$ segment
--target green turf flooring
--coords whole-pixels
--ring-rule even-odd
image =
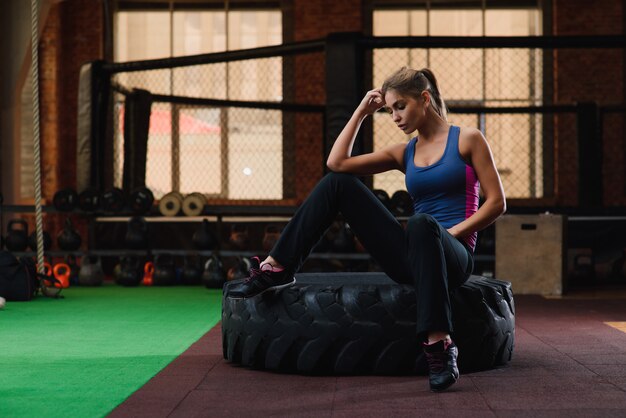
[[[221,319],[221,291],[198,287],[145,287],[127,288],[110,284],[97,288],[76,287],[64,289],[64,299],[52,299],[41,297],[29,302],[8,302],[4,310],[0,310],[0,417],[91,417],[104,416],[145,383],[209,330]]]

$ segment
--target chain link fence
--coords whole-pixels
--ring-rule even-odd
[[[284,103],[283,87],[290,91],[288,99],[293,104],[303,99],[292,94],[294,80],[289,68],[292,58],[274,57],[161,69],[114,73],[111,83],[117,88],[114,97],[114,121],[113,180],[116,187],[122,187],[124,160],[124,112],[127,92],[137,89],[148,90],[154,98],[151,108],[146,159],[146,186],[152,190],[156,199],[173,190],[185,193],[199,192],[210,198],[233,200],[279,200],[292,196],[295,155],[294,138],[299,125],[306,125],[307,130],[314,129],[320,142],[324,135],[323,109],[300,111],[287,105],[282,108],[264,108],[264,103],[277,104]],[[207,105],[206,101],[243,102],[235,105]],[[305,56],[319,61],[322,55],[315,54],[300,54],[299,59]]]
[[[294,196],[296,165],[300,163],[300,184],[314,185],[324,169],[307,167],[302,170],[302,164],[324,165],[324,160],[318,154],[325,134],[324,104],[333,91],[323,91],[325,54],[322,46],[314,51],[276,53],[270,57],[248,58],[252,50],[240,51],[240,56],[219,61],[219,57],[208,55],[210,62],[163,68],[112,72],[112,84],[119,87],[115,95],[114,136],[114,185],[122,185],[125,91],[144,89],[155,95],[151,111],[146,170],[146,184],[158,198],[173,189],[183,193],[200,192],[208,196],[226,200],[279,200]],[[577,83],[561,75],[557,86],[553,70],[562,58],[572,54],[572,46],[501,46],[487,43],[484,47],[476,47],[476,41],[464,46],[459,39],[455,45],[414,47],[416,40],[400,38],[391,41],[406,47],[385,44],[386,38],[370,38],[371,44],[365,43],[365,54],[371,53],[372,87],[379,87],[387,77],[401,67],[430,68],[437,77],[441,93],[449,109],[448,119],[451,124],[480,128],[489,142],[508,199],[552,199],[559,190],[576,190],[579,174],[577,116],[575,107]],[[376,150],[410,137],[403,137],[387,113],[376,113],[373,119],[372,148]],[[586,64],[586,74],[600,75],[604,66],[623,51],[617,47],[597,48],[590,46],[576,49],[583,57],[592,52],[594,59]],[[375,174],[371,187],[392,193],[405,189],[404,176],[399,172]],[[607,138],[623,133],[624,111],[606,116],[612,125],[604,124],[601,134]],[[623,156],[607,148],[604,159],[613,166],[622,166]],[[609,88],[598,82],[598,91],[583,99],[601,104],[603,89]],[[575,195],[556,204],[576,205]],[[290,105],[313,106],[313,110]],[[555,161],[563,162],[556,172]],[[613,186],[612,182],[605,179],[605,186]]]
[[[386,77],[403,66],[419,69],[425,67],[430,68],[436,75],[441,93],[449,109],[448,120],[455,125],[479,128],[489,141],[508,198],[540,198],[551,192],[544,190],[544,181],[547,170],[549,176],[553,166],[544,166],[544,116],[539,113],[513,114],[509,113],[461,113],[454,110],[466,107],[483,107],[487,108],[540,106],[544,104],[543,89],[543,51],[538,49],[479,49],[475,48],[427,49],[392,48],[388,49],[373,49],[373,86],[381,86]],[[374,149],[382,148],[398,141],[398,130],[387,114],[377,114],[374,123]],[[374,187],[391,192],[404,188],[404,176],[400,173],[384,173],[374,176]]]

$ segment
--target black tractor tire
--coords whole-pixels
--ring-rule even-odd
[[[383,273],[307,273],[296,275],[296,284],[279,292],[269,291],[252,298],[236,299],[228,297],[229,282],[223,286],[222,323],[223,357],[231,362],[254,368],[305,374],[375,374],[379,375],[422,374],[427,372],[426,362],[416,335],[416,299],[413,287],[395,283]],[[471,276],[465,284],[451,293],[452,314],[454,330],[452,337],[459,349],[459,367],[462,372],[485,370],[506,364],[512,357],[514,345],[514,303],[510,283],[478,276]]]

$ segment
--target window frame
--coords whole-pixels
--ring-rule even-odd
[[[493,0],[419,0],[415,1],[405,0],[364,0],[364,17],[365,35],[374,36],[374,12],[379,11],[394,10],[411,11],[415,10],[426,11],[427,26],[426,31],[428,37],[430,33],[430,20],[428,15],[431,10],[470,10],[480,9],[482,13],[482,35],[486,33],[486,10],[506,10],[529,9],[537,10],[541,17],[541,34],[551,33],[551,0],[516,0],[504,2]],[[536,191],[534,175],[534,167],[530,167],[530,184],[527,197],[520,197],[519,200],[532,200],[553,197],[554,171],[545,167],[551,167],[554,156],[553,145],[553,140],[544,136],[542,148],[543,171],[543,185],[540,196],[536,196]],[[534,64],[541,66],[543,73],[541,103],[552,103],[553,98],[550,90],[545,87],[551,84],[547,78],[551,75],[552,61],[551,54],[543,54],[543,60]],[[375,145],[374,136],[374,122],[370,117],[364,125],[364,140],[365,150],[372,151]],[[375,63],[373,50],[367,50],[366,55],[366,78],[369,88],[373,88]],[[494,101],[486,96],[487,92],[483,82],[481,97],[473,101],[472,105],[483,105]],[[550,129],[550,117],[544,117],[542,123],[546,129]],[[483,115],[477,118],[479,124],[478,128],[484,128],[485,117]],[[482,50],[483,60],[482,71],[484,80],[486,68],[485,63],[485,49]],[[447,105],[466,105],[469,103],[448,100]],[[369,187],[374,187],[374,176],[366,180]],[[535,130],[531,130],[531,144],[535,144]],[[537,67],[533,67],[532,71],[537,71]]]
[[[109,24],[109,30],[112,35],[110,57],[112,62],[115,55],[115,41],[114,37],[117,32],[116,24],[118,12],[152,12],[156,11],[169,12],[170,32],[170,53],[168,58],[174,57],[173,45],[174,13],[184,11],[201,11],[224,12],[228,23],[229,12],[277,11],[281,16],[281,32],[282,44],[292,39],[292,32],[285,30],[293,27],[286,20],[292,16],[291,0],[266,1],[260,0],[231,0],[227,1],[205,0],[113,0],[113,9]],[[180,190],[181,183],[180,162],[180,138],[178,130],[174,129],[178,124],[176,119],[183,109],[188,109],[194,106],[171,103],[170,107],[172,132],[171,133],[171,190]],[[228,149],[229,145],[228,136],[228,108],[219,108],[222,137],[220,150],[221,178],[221,189],[219,193],[206,195],[215,198],[234,200],[229,197],[229,172]],[[290,176],[285,173],[287,163],[283,162],[282,199],[291,197],[295,192],[293,182],[288,180]],[[231,51],[237,49],[229,49],[230,39],[227,22],[226,27],[225,51]],[[288,141],[283,135],[282,145],[284,154],[285,146],[293,149],[292,141]],[[286,80],[288,74],[284,71],[282,83],[283,97],[290,93],[285,92]],[[112,144],[107,152],[112,165],[114,160]],[[282,63],[283,70],[289,70],[289,66],[283,58]],[[115,174],[112,167],[109,180],[113,183]],[[226,98],[229,98],[230,84],[226,90]]]

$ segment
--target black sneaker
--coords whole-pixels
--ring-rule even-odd
[[[457,381],[459,377],[459,373],[457,365],[458,349],[452,340],[447,341],[441,340],[432,344],[424,344],[423,348],[425,353],[429,368],[429,381],[431,391],[437,392],[445,390]]]
[[[292,285],[296,282],[295,277],[286,269],[277,269],[268,264],[260,265],[260,259],[254,256],[251,260],[251,266],[248,277],[241,282],[229,288],[227,297],[235,299],[241,299],[254,297],[270,290],[279,290]]]

